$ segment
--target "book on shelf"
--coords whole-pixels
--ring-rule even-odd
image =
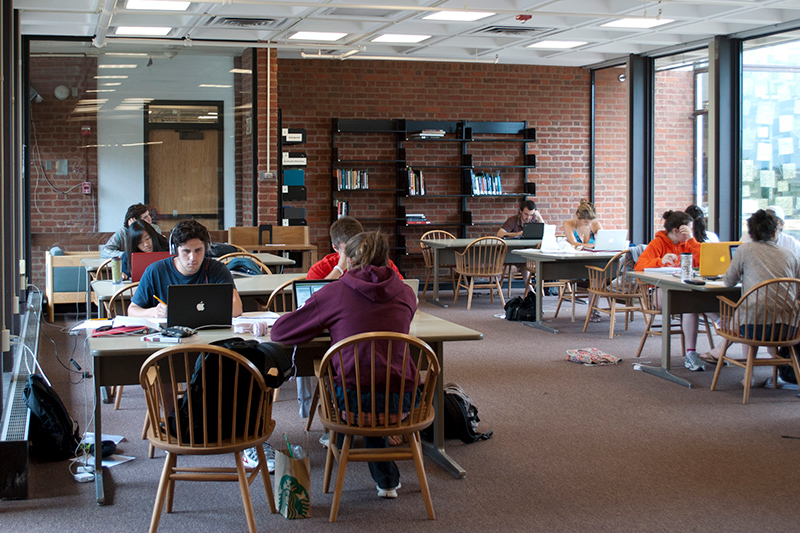
[[[408,186],[408,196],[420,196],[425,195],[426,191],[425,178],[422,170],[415,171],[409,167],[407,170]]]
[[[335,169],[333,173],[337,183],[337,190],[362,190],[369,189],[369,185],[368,170],[339,169]]]
[[[337,212],[337,219],[345,216],[349,216],[349,202],[342,200],[337,200],[334,202]]]
[[[410,225],[423,224],[428,224],[430,223],[427,219],[425,214],[406,214],[406,224]]]
[[[499,173],[492,175],[482,172],[476,173],[470,170],[471,183],[473,195],[502,195],[502,188],[501,179]]]
[[[441,138],[445,136],[445,131],[440,129],[423,129],[422,131],[411,133],[411,138],[419,139],[434,138]]]

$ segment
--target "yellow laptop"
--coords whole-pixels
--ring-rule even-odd
[[[737,245],[741,243],[735,241],[726,241],[728,242],[710,243],[701,243],[700,259],[699,266],[699,274],[704,277],[711,276],[722,276],[730,265],[731,253],[730,249],[731,245]]]

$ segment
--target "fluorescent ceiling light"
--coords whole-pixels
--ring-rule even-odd
[[[120,26],[116,28],[115,35],[135,35],[158,36],[166,36],[173,29],[170,27],[165,27],[151,26],[147,27],[139,26]]]
[[[143,53],[133,53],[113,52],[108,52],[103,55],[109,56],[130,57],[145,57],[149,54]]]
[[[463,22],[470,22],[479,20],[496,14],[492,12],[480,12],[458,11],[440,11],[424,16],[423,19],[432,20],[454,21]]]
[[[208,84],[201,84],[197,87],[204,88],[232,88],[233,86],[232,85],[228,85]]]
[[[234,68],[230,70],[229,69],[229,73],[240,74],[252,74],[252,70],[250,69],[246,69]]]
[[[648,29],[673,22],[674,22],[674,19],[670,19],[664,18],[660,19],[654,18],[623,18],[600,25],[603,27],[639,29]]]
[[[417,43],[431,37],[430,35],[422,35],[400,34],[384,34],[375,38],[370,42],[397,43]]]
[[[549,49],[568,49],[588,44],[584,41],[577,41],[545,40],[529,45],[528,44],[528,48]]]
[[[288,37],[293,40],[324,41],[335,41],[345,37],[348,33],[322,32],[299,31]]]
[[[137,10],[154,10],[177,11],[186,11],[191,3],[188,1],[167,1],[145,0],[128,0],[126,4],[126,9]]]
[[[115,69],[132,68],[137,68],[138,65],[134,64],[100,64],[96,67],[101,68]]]
[[[218,118],[218,116],[210,115],[202,115],[197,117],[199,119],[204,119],[217,120]]]
[[[118,86],[122,85],[121,82],[115,82],[111,83],[107,82],[106,83],[102,83],[99,85],[104,86]]]
[[[126,79],[129,77],[126,75],[101,75],[97,76],[94,76],[94,79]]]
[[[97,89],[91,90],[93,89],[88,89],[84,92],[91,93],[104,93],[115,92],[115,89]]]

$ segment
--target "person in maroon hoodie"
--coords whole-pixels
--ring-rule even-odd
[[[357,235],[348,240],[344,250],[347,260],[347,272],[336,282],[330,283],[314,293],[301,308],[280,317],[272,327],[270,335],[272,341],[290,345],[300,344],[311,340],[327,329],[330,333],[332,344],[356,334],[378,331],[388,331],[407,334],[417,306],[414,291],[401,280],[397,273],[388,266],[389,245],[386,236],[378,232],[365,232]],[[387,498],[395,498],[400,487],[398,468],[394,462],[370,462],[369,468],[378,489],[378,495]],[[355,379],[349,372],[355,364],[352,347],[349,352],[343,352],[344,364],[349,383]],[[366,446],[383,448],[389,445],[387,438],[366,438]],[[402,357],[393,357],[392,362],[392,372],[395,377],[401,376]],[[410,390],[414,383],[409,378],[406,390]],[[369,376],[371,370],[367,368],[362,370],[363,375]],[[386,374],[379,369],[377,375]],[[340,368],[337,361],[333,368]]]

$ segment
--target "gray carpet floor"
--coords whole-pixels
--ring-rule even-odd
[[[673,372],[694,384],[688,389],[636,370],[635,362],[660,363],[660,338],[649,339],[640,362],[633,357],[645,324],[639,315],[626,332],[620,320],[613,339],[608,339],[608,318],[581,333],[587,306],[578,306],[576,323],[570,321],[568,309],[549,322],[561,331],[555,335],[495,317],[503,308],[480,295],[467,312],[465,298],[445,309],[423,302],[420,309],[485,333],[482,341],[445,344],[445,380],[461,384],[479,407],[482,431],[493,430],[493,439],[470,444],[447,440],[447,451],[467,472],[465,479],[455,479],[431,462],[425,462],[437,519],[428,521],[412,463],[400,463],[403,487],[397,500],[378,499],[365,464],[350,465],[337,524],[327,523],[332,495],[321,492],[325,452],[317,441],[323,431],[318,421],[307,435],[299,415],[292,383],[285,384],[275,408],[276,430],[271,440],[276,446],[284,435],[309,449],[312,471],[312,518],[291,521],[269,513],[260,479],[251,486],[259,530],[462,531],[790,531],[798,529],[797,478],[800,450],[800,400],[794,391],[754,388],[748,405],[742,405],[742,369],[724,368],[717,391],[709,391],[714,369],[694,373],[684,369],[678,338],[673,341]],[[119,450],[137,459],[106,471],[107,506],[94,504],[94,485],[74,482],[67,462],[31,464],[29,500],[0,502],[2,531],[94,530],[107,532],[147,530],[164,454],[148,460],[145,441],[139,440],[144,412],[142,390],[126,386],[120,411],[104,404],[104,430],[126,436]],[[175,513],[162,515],[160,531],[246,531],[246,524],[236,484],[182,483],[176,488]],[[91,426],[92,389],[90,380],[72,383],[55,356],[66,362],[72,354],[82,366],[91,366],[85,357],[83,337],[69,337],[53,325],[42,326],[54,343],[42,339],[40,360],[81,427]],[[594,347],[623,358],[617,366],[590,367],[566,361],[566,349]],[[551,318],[556,298],[546,298],[545,315]],[[756,369],[759,384],[769,375],[769,369]],[[700,338],[700,351],[707,349],[706,339]],[[59,325],[69,324],[69,317],[61,316]]]

